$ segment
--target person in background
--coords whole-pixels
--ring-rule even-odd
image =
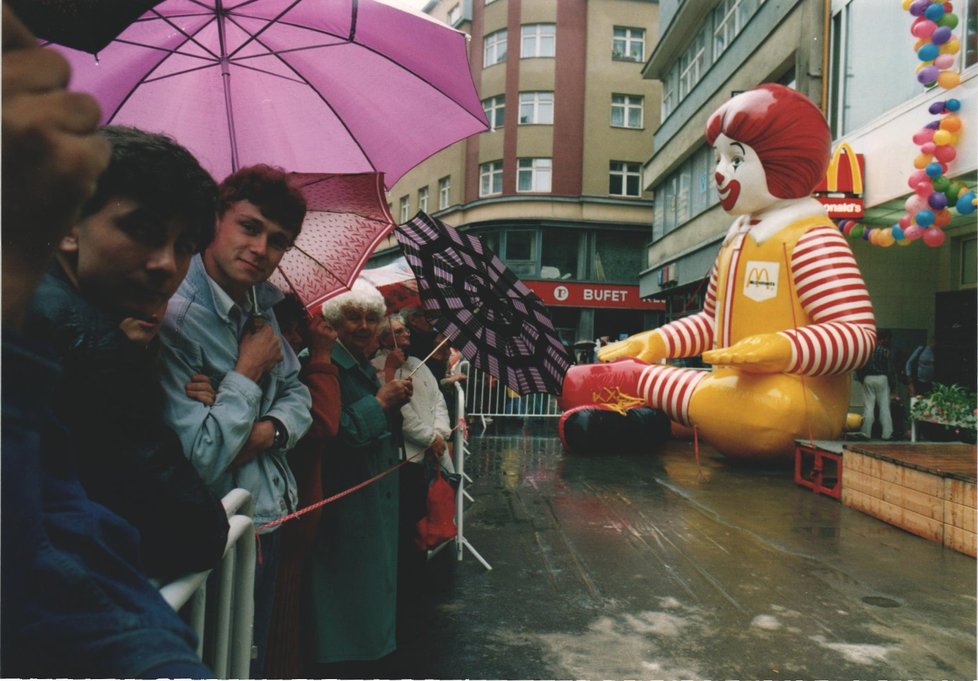
[[[856,373],[862,384],[864,403],[863,423],[859,432],[863,439],[871,439],[875,417],[875,410],[878,404],[882,431],[881,436],[883,440],[891,440],[893,435],[893,425],[891,413],[891,391],[893,374],[890,347],[891,333],[887,330],[879,330],[877,334],[877,345],[867,364]]]
[[[310,318],[305,307],[294,294],[289,294],[274,307],[283,335],[299,358],[301,364],[300,379],[309,389],[312,399],[312,426],[306,435],[288,455],[289,463],[297,482],[298,504],[300,510],[323,500],[322,463],[338,432],[340,415],[340,393],[337,368],[330,357],[338,334],[319,314]],[[283,538],[282,558],[269,640],[269,653],[266,668],[268,678],[302,678],[305,674],[303,649],[302,596],[308,556],[315,539],[322,512],[319,508],[289,522],[282,528]]]
[[[436,332],[427,317],[423,309],[419,307],[408,307],[400,312],[412,337],[412,342],[409,354],[423,360],[430,354],[435,347]],[[436,376],[444,375],[446,367],[431,365],[429,359],[429,365]]]
[[[456,384],[466,380],[467,376],[458,369],[458,360],[453,361],[453,351],[456,352],[449,343],[445,342],[446,338],[443,333],[437,333],[434,340],[435,350],[432,359],[447,367],[443,376],[436,375],[439,379],[439,384],[448,409],[450,423],[455,423],[458,417],[457,410],[457,401]],[[446,466],[450,472],[454,472],[453,467]],[[447,463],[451,463],[450,457]]]
[[[310,392],[299,379],[300,362],[282,337],[272,307],[284,295],[267,281],[288,249],[292,246],[302,227],[306,205],[301,193],[289,185],[285,171],[265,165],[242,168],[225,179],[219,186],[218,215],[214,239],[201,255],[194,256],[188,273],[168,307],[161,331],[161,375],[166,396],[164,419],[179,435],[186,455],[215,494],[222,496],[237,486],[252,493],[255,525],[259,527],[297,509],[297,486],[286,456],[312,424]],[[262,677],[281,549],[278,525],[260,529],[261,548],[256,566],[254,640],[258,653],[252,664],[252,677]],[[199,401],[186,388],[187,381],[209,381],[217,392],[212,404]]]
[[[309,568],[309,633],[311,637],[310,678],[375,678],[379,672],[378,661],[396,649],[395,633],[398,535],[398,469],[374,480],[397,466],[400,440],[400,408],[412,398],[413,380],[396,378],[381,385],[367,353],[374,341],[386,308],[382,294],[364,281],[356,281],[351,290],[325,302],[321,314],[338,334],[331,357],[338,371],[342,405],[338,437],[323,461],[323,493],[327,497],[366,483],[368,484],[324,507]]]
[[[213,673],[198,662],[195,637],[140,570],[137,531],[119,516],[89,499],[76,476],[72,435],[51,413],[50,406],[61,368],[37,343],[26,340],[20,332],[24,315],[56,245],[77,221],[81,205],[94,193],[96,181],[110,160],[108,140],[94,132],[100,115],[96,102],[86,94],[66,91],[68,64],[55,50],[43,49],[5,3],[3,7],[2,188],[3,249],[2,436],[0,587],[0,675],[7,678],[211,678]]]
[[[907,361],[904,369],[909,381],[908,389],[911,396],[927,395],[932,389],[934,380],[937,342],[932,336],[926,345],[918,346],[911,354]]]
[[[96,194],[84,204],[79,220],[61,241],[57,257],[40,284],[24,324],[27,336],[52,348],[65,369],[53,402],[55,413],[76,436],[78,474],[89,496],[124,517],[140,531],[143,566],[149,576],[165,580],[214,567],[223,555],[229,526],[224,508],[184,456],[179,438],[162,422],[163,396],[155,363],[155,337],[163,310],[187,271],[193,253],[207,245],[213,233],[216,184],[188,151],[165,136],[122,127],[107,127],[100,132],[111,142],[112,160],[98,180]]]
[[[400,314],[392,314],[381,324],[378,334],[380,349],[372,362],[379,372],[385,372],[386,381],[411,375],[413,387],[411,400],[401,407],[404,459],[410,463],[400,470],[399,504],[398,609],[401,615],[413,611],[427,560],[426,551],[414,543],[417,536],[416,524],[427,514],[427,493],[429,481],[426,474],[425,458],[429,453],[437,466],[444,460],[451,466],[447,443],[451,432],[447,408],[438,381],[426,365],[412,355],[403,360],[403,352],[409,352],[412,336]],[[399,358],[391,363],[390,358]]]

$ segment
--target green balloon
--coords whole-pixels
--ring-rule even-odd
[[[949,185],[950,185],[950,181],[946,177],[942,175],[932,179],[932,185],[935,191],[945,192]]]
[[[941,26],[945,26],[949,28],[953,29],[959,24],[959,20],[956,14],[952,13],[945,13],[943,17],[936,23]]]

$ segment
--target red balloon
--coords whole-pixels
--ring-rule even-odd
[[[945,237],[945,233],[940,229],[935,227],[931,227],[924,230],[922,238],[925,244],[930,247],[937,247],[943,244]]]

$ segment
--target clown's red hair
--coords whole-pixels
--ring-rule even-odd
[[[765,84],[733,97],[714,112],[708,121],[706,129],[707,140],[712,146],[720,133],[753,148],[758,155],[764,168],[770,194],[778,198],[800,198],[809,195],[825,175],[831,154],[831,135],[824,117],[815,104],[796,90],[778,84]]]

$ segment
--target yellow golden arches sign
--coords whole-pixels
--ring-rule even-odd
[[[814,195],[825,207],[830,218],[854,218],[863,216],[863,203],[862,196],[864,188],[863,171],[863,156],[856,153],[848,143],[843,141],[838,144],[833,153],[825,176],[814,191]]]

